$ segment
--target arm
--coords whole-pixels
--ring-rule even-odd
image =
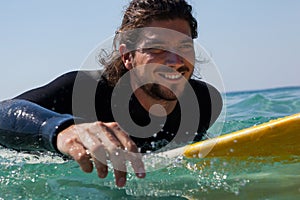
[[[104,178],[108,174],[107,160],[111,161],[114,168],[114,172],[117,185],[121,187],[125,185],[126,179],[126,160],[130,161],[138,177],[143,178],[145,175],[144,165],[141,157],[135,144],[125,132],[119,128],[119,125],[115,122],[108,123],[98,122],[75,124],[72,112],[72,91],[75,78],[77,78],[77,73],[69,73],[62,76],[50,83],[42,87],[27,92],[11,100],[0,102],[0,144],[9,148],[32,151],[43,150],[55,151],[72,157],[79,164],[83,171],[90,172],[93,170],[93,162],[97,170],[99,177]],[[87,76],[83,72],[82,83],[87,85],[96,80]]]
[[[74,123],[70,107],[71,103],[72,85],[77,75],[77,72],[71,72],[61,76],[48,84],[44,86],[26,92],[18,96],[11,100],[0,102],[0,144],[6,147],[18,150],[33,151],[50,151],[54,152],[57,151],[56,144],[56,137],[58,133],[69,126]]]
[[[54,152],[57,151],[56,146],[56,137],[59,132],[74,123],[73,116],[66,114],[60,114],[46,109],[36,104],[23,100],[9,100],[1,102],[0,107],[0,116],[1,114],[0,123],[0,144],[6,147],[18,150],[33,151],[39,150],[42,151],[50,151]]]
[[[141,178],[145,177],[144,164],[136,146],[125,132],[120,129],[117,123],[106,123],[98,122],[92,123],[74,124],[74,119],[72,115],[55,113],[40,106],[25,100],[8,100],[0,103],[0,144],[12,149],[29,151],[46,150],[54,152],[56,151],[69,156],[78,162],[83,171],[90,172],[93,170],[93,161],[100,178],[105,178],[108,172],[107,163],[107,158],[111,161],[114,168],[114,172],[117,185],[121,187],[125,185],[126,181],[126,160],[130,161],[135,171],[137,176]]]

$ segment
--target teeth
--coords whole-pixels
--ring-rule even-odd
[[[168,79],[178,79],[183,75],[178,74],[174,75],[176,74],[164,74],[164,77]]]

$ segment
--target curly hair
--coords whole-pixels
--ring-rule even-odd
[[[116,32],[114,39],[113,46],[113,51],[109,54],[105,54],[99,58],[99,62],[105,67],[103,74],[106,79],[107,79],[109,84],[113,86],[117,83],[121,76],[127,72],[117,48],[118,37],[119,33],[127,31],[145,27],[153,21],[158,20],[163,20],[184,19],[189,23],[191,30],[193,40],[198,37],[197,26],[197,20],[193,17],[192,12],[192,6],[188,4],[185,0],[132,0],[126,10],[125,10],[121,26],[119,28]],[[123,38],[122,42],[130,44],[130,39],[134,40],[134,37],[127,37],[125,42]]]

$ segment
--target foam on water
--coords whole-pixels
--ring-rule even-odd
[[[2,148],[0,152],[0,182],[1,186],[0,199],[141,199],[221,199],[300,199],[300,157],[290,157],[283,159],[269,157],[249,158],[242,160],[236,160],[232,158],[222,159],[218,158],[210,159],[190,159],[179,157],[172,159],[157,157],[145,160],[146,168],[155,170],[150,170],[145,179],[139,179],[132,173],[128,174],[128,181],[126,187],[120,189],[115,186],[113,173],[109,173],[107,179],[98,179],[96,172],[86,174],[82,172],[75,161],[66,161],[59,157],[52,154],[34,154],[22,153]],[[282,88],[280,89],[233,93],[227,94],[227,117],[222,132],[226,133],[258,124],[280,117],[300,112],[300,88]]]

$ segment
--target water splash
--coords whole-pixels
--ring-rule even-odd
[[[128,182],[125,188],[120,189],[115,186],[113,173],[109,173],[107,179],[99,179],[96,172],[89,174],[83,173],[75,161],[65,161],[57,156],[49,154],[27,154],[0,148],[0,182],[1,186],[0,199],[136,199],[143,198],[144,200],[156,198],[161,199],[237,199],[300,199],[300,157],[276,158],[267,157],[239,159],[223,159],[219,158],[211,159],[189,159],[178,157],[171,160],[164,158],[155,158],[146,161],[147,167],[157,169],[149,172],[145,179],[139,179],[132,173],[128,174]],[[300,112],[300,89],[293,88],[259,92],[261,97],[249,92],[232,94],[228,95],[227,117],[224,130],[228,132],[258,124],[268,120],[297,112]],[[156,159],[169,165],[159,167]],[[248,103],[246,112],[239,102]],[[254,99],[260,100],[260,104],[255,105]],[[250,112],[252,106],[258,106]]]

